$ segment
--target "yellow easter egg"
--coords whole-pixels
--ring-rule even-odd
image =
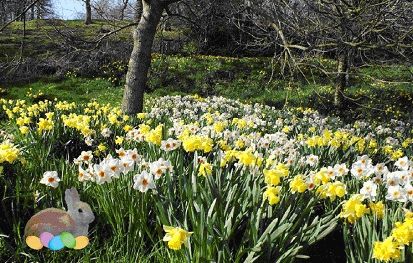
[[[26,239],[26,243],[30,248],[35,250],[39,250],[43,248],[43,244],[41,242],[40,238],[39,238],[35,236],[28,236]]]
[[[89,241],[88,237],[84,236],[79,236],[75,238],[76,242],[76,244],[74,248],[75,249],[82,249],[86,247],[89,243]]]

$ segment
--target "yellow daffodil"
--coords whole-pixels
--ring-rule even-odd
[[[181,228],[163,225],[163,228],[166,233],[164,237],[163,236],[163,241],[167,242],[167,244],[170,249],[177,250],[181,249],[181,248],[183,244],[188,245],[189,239],[189,238],[193,233],[194,232],[189,232]]]

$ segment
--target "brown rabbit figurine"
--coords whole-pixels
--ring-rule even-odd
[[[65,231],[70,233],[74,236],[87,236],[89,224],[95,219],[94,215],[90,207],[87,203],[80,201],[79,194],[75,188],[65,190],[65,199],[67,206],[67,211],[61,210],[62,209],[50,208],[46,209],[39,212],[30,218],[25,227],[25,237],[34,236],[39,237],[41,233],[48,232],[55,236]]]

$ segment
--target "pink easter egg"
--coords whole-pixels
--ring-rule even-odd
[[[44,232],[40,234],[40,240],[43,245],[43,246],[48,247],[48,245],[50,241],[54,236],[54,235],[48,232]]]

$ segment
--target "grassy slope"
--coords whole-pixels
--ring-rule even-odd
[[[47,99],[52,100],[56,98],[60,100],[75,101],[80,103],[89,101],[93,98],[99,102],[104,103],[119,104],[122,94],[121,88],[115,88],[111,86],[110,82],[102,79],[93,79],[69,78],[62,81],[50,81],[46,80],[38,81],[33,83],[16,86],[6,89],[9,91],[2,94],[5,98],[20,99],[31,99],[35,100],[42,99]]]
[[[264,103],[281,108],[285,106],[307,106],[316,108],[322,112],[329,113],[334,109],[332,105],[334,88],[332,83],[319,76],[313,76],[314,83],[308,83],[301,80],[290,82],[275,77],[272,81],[268,81],[271,75],[271,68],[269,59],[247,58],[237,59],[206,56],[182,57],[169,57],[161,58],[156,56],[153,61],[153,68],[150,78],[148,95],[186,94],[219,95],[231,98],[236,98],[249,102],[257,102]],[[350,118],[374,116],[378,118],[386,117],[404,117],[412,113],[413,86],[408,68],[399,66],[394,66],[383,69],[369,67],[359,71],[366,76],[358,77],[352,80],[353,85],[346,92],[350,102],[348,106],[350,111],[346,113]],[[52,99],[57,98],[63,100],[82,102],[95,99],[99,102],[119,105],[122,95],[122,81],[118,85],[113,85],[111,77],[91,79],[73,77],[58,81],[51,79],[47,79],[28,84],[5,87],[3,95],[8,98],[25,98],[30,89],[33,94],[43,93],[42,98]]]
[[[183,94],[220,95],[252,102],[261,102],[281,108],[286,105],[314,107],[325,113],[332,112],[333,84],[332,77],[324,76],[310,68],[304,69],[305,77],[297,75],[294,81],[284,80],[279,74],[279,68],[272,69],[271,58],[232,58],[194,55],[190,56],[166,56],[154,55],[148,93],[154,95]],[[386,115],[399,117],[403,113],[412,113],[413,77],[413,67],[397,65],[385,67],[367,67],[352,73],[351,86],[346,93],[350,98],[348,107],[350,111],[345,113],[352,118],[362,117],[366,114],[381,117]],[[42,92],[44,98],[55,98],[72,101],[85,101],[92,99],[106,103],[119,104],[122,96],[123,77],[127,64],[123,61],[110,64],[102,70],[104,77],[97,79],[76,78],[76,72],[71,72],[65,80],[54,80],[50,78],[22,85],[8,85],[0,95],[9,98],[25,98],[30,88],[34,94]],[[58,21],[52,26],[49,22],[34,20],[26,24],[27,33],[25,55],[35,57],[49,56],[51,52],[59,52],[57,40],[52,37],[57,29],[79,35],[86,39],[94,39],[97,35],[121,25],[106,25],[100,20],[89,26],[85,26],[81,21]],[[0,61],[18,53],[21,40],[22,22],[15,22],[4,34],[0,35]],[[130,33],[128,29],[113,37],[115,40],[130,41]],[[334,71],[335,63],[327,60],[314,60],[327,69]],[[169,32],[173,38],[178,32]]]
[[[23,57],[39,57],[48,56],[58,50],[59,46],[59,42],[63,38],[58,34],[75,35],[81,37],[86,40],[91,40],[95,39],[105,31],[114,29],[127,22],[118,23],[113,25],[106,25],[106,23],[102,21],[95,21],[92,25],[86,26],[80,21],[76,20],[62,21],[57,20],[53,22],[42,20],[33,20],[26,22],[26,36],[23,36],[23,30],[24,26],[23,22],[14,22],[2,33],[0,33],[0,61],[7,61],[17,55],[20,55],[20,49],[22,42],[24,42]],[[116,39],[128,40],[131,36],[129,31],[125,30],[116,35]]]
[[[52,21],[46,20],[32,20],[26,22],[25,36],[23,36],[24,22],[14,22],[2,32],[0,32],[0,61],[7,61],[17,55],[18,57],[21,53],[21,45],[24,41],[23,57],[43,57],[48,56],[52,53],[59,53],[60,43],[71,36],[82,39],[86,41],[94,41],[106,33],[113,30],[117,29],[130,23],[130,21],[118,21],[109,23],[106,21],[94,20],[91,25],[84,25],[83,21],[79,20],[56,20]],[[132,35],[130,30],[126,29],[110,36],[111,41],[132,41]],[[182,32],[176,30],[174,31],[167,31],[162,33],[162,37],[172,39],[178,37]],[[161,35],[158,32],[157,36]]]

